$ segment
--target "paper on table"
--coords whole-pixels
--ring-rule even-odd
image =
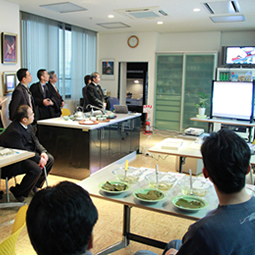
[[[15,154],[15,151],[14,151],[10,149],[6,148],[1,150],[0,151],[0,156],[11,155],[11,154]]]

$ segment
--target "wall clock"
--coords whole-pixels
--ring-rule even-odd
[[[129,47],[134,48],[138,46],[139,42],[139,40],[137,36],[133,35],[129,37],[127,41]]]

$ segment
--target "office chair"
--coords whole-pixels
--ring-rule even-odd
[[[15,218],[15,222],[14,222],[11,235],[5,239],[1,244],[0,242],[0,254],[3,255],[15,255],[15,246],[19,235],[21,231],[26,224],[26,214],[28,207],[28,205],[23,205],[18,211],[16,216]]]

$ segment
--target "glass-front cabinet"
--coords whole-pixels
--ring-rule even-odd
[[[189,127],[199,127],[207,130],[207,125],[206,123],[190,121],[190,117],[195,117],[199,111],[195,108],[195,104],[199,102],[198,92],[201,92],[210,96],[209,97],[206,111],[206,115],[210,115],[210,101],[212,80],[214,80],[217,60],[217,52],[211,53],[199,53],[193,54],[189,53],[177,54],[156,54],[156,80],[155,125],[156,129],[181,131]]]

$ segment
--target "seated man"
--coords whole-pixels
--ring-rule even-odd
[[[57,255],[55,254],[67,255],[74,254],[79,255],[92,254],[89,250],[92,246],[92,230],[98,218],[97,210],[90,197],[87,191],[75,184],[67,181],[64,181],[53,187],[48,187],[39,191],[33,198],[29,206],[26,219],[28,234],[35,251],[40,255]]]
[[[222,129],[216,133],[212,133],[209,137],[207,137],[201,148],[204,166],[203,171],[204,176],[212,181],[219,200],[219,204],[218,208],[210,212],[206,216],[189,227],[188,232],[184,235],[179,251],[173,248],[173,241],[168,244],[165,250],[164,254],[168,255],[173,254],[184,255],[200,255],[204,254],[208,255],[212,254],[223,255],[246,254],[255,254],[255,244],[254,240],[255,232],[255,197],[248,195],[245,188],[245,180],[246,174],[250,172],[250,150],[244,139],[240,137],[232,131]],[[146,251],[140,251],[135,254],[154,254],[154,253]],[[175,242],[174,246],[179,245],[181,241],[174,240]]]
[[[30,125],[34,119],[34,114],[31,108],[27,105],[22,105],[17,108],[14,120],[0,136],[0,145],[8,148],[19,149],[28,151],[35,152],[35,156],[26,160],[7,166],[2,169],[2,175],[5,176],[11,175],[26,174],[22,180],[21,183],[16,185],[16,187],[11,187],[10,190],[18,201],[23,202],[25,198],[29,195],[30,191],[33,190],[35,194],[38,189],[42,187],[45,180],[45,176],[42,169],[45,165],[47,173],[49,173],[54,163],[54,159],[52,155],[48,153],[46,149],[42,146],[36,136],[34,135],[32,126]]]

